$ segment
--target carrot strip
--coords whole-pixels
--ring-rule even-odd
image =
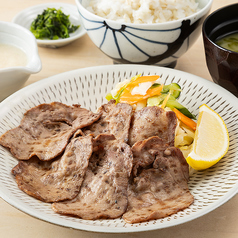
[[[173,110],[175,113],[178,119],[184,123],[184,124],[188,126],[195,131],[196,129],[197,123],[183,114],[178,110],[175,108],[173,108]]]
[[[151,75],[149,76],[143,76],[139,77],[133,82],[131,82],[129,86],[132,88],[139,85],[140,83],[151,82],[155,81],[161,76],[155,75]]]
[[[149,97],[155,96],[156,95],[160,95],[162,90],[163,90],[163,85],[160,85],[160,86],[150,89],[148,89],[145,96],[146,96],[145,99]]]
[[[136,103],[140,101],[156,95],[160,95],[163,88],[163,85],[160,85],[160,86],[150,89],[147,90],[146,95],[140,95],[138,94],[132,95],[130,91],[128,90],[124,90],[120,98],[120,102],[129,103],[127,104],[132,104]]]
[[[165,98],[161,106],[161,108],[163,108],[164,109],[170,97],[171,93],[170,91],[167,96]]]

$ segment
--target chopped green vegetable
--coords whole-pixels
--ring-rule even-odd
[[[170,94],[176,98],[178,98],[179,97],[182,90],[181,89],[180,85],[176,83],[170,83],[172,84],[165,85],[163,86],[163,90],[160,92],[163,94],[168,94],[169,91],[172,93]],[[162,84],[155,83],[149,88],[151,89],[157,87],[158,87]]]
[[[167,95],[163,94],[162,94],[158,96],[154,96],[147,99],[147,106],[157,106],[161,105],[161,104]]]
[[[176,100],[176,98],[172,95],[171,94],[166,104],[166,107],[169,107],[172,111],[174,107],[186,116],[193,119],[196,119],[196,117],[185,107]],[[162,104],[167,95],[168,94],[160,94],[162,95],[152,97],[147,99],[147,106],[158,106]]]
[[[215,42],[215,43],[222,47],[227,49],[238,53],[238,32],[234,33],[233,33],[225,36],[221,38],[219,38],[221,39]]]
[[[71,24],[70,20],[69,19],[69,15],[65,15],[60,9],[50,8],[45,9],[42,14],[38,14],[35,20],[32,22],[30,30],[34,34],[37,39],[48,39],[55,40],[61,38],[69,38],[69,34],[74,32],[81,26],[77,25],[77,26]]]
[[[158,83],[154,83],[147,91],[147,106],[159,106],[163,108],[168,107],[172,110],[175,108],[183,114],[188,117],[193,119],[197,118],[185,107],[177,101],[177,99],[180,95],[181,91],[182,91],[180,85],[176,83],[172,83],[168,85],[162,85]],[[114,97],[111,93],[106,94],[106,98],[109,102],[112,99],[116,100],[116,103],[120,102],[119,101],[124,99],[127,103],[131,104],[135,104],[143,99],[146,99],[142,97],[144,96],[132,95],[129,93],[125,96],[124,90],[128,87],[132,87],[138,85],[135,83],[133,85],[133,82],[144,82],[143,80],[140,80],[140,75],[135,75],[137,76],[132,77],[130,81],[124,84],[120,89]],[[151,91],[156,91],[156,93],[151,93]],[[161,87],[160,91],[156,90],[160,88],[157,87]],[[152,76],[147,76],[150,77],[154,77]],[[157,96],[152,96],[155,95]]]
[[[172,96],[176,98],[178,98],[179,97],[181,92],[181,88],[179,84],[175,83],[172,83],[168,85],[164,85],[163,87],[163,91],[160,93],[168,93],[170,91]]]
[[[172,111],[174,107],[175,108],[181,112],[183,114],[188,117],[192,119],[196,119],[196,117],[185,107],[176,100],[176,98],[171,95],[169,99],[166,104],[166,106],[170,108]]]

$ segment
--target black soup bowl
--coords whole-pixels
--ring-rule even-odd
[[[202,32],[207,66],[211,76],[215,83],[220,85],[228,90],[238,97],[238,53],[224,48],[215,43],[221,38],[234,33],[238,33],[238,3],[236,4],[229,5],[215,11],[208,16],[205,20],[203,24]]]

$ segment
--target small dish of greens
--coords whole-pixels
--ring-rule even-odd
[[[57,48],[66,45],[79,38],[83,36],[86,32],[82,25],[76,6],[70,4],[60,3],[50,3],[46,4],[43,4],[30,7],[24,10],[19,13],[14,17],[13,22],[22,26],[26,28],[31,31],[34,35],[39,46],[44,47]]]
[[[38,14],[31,24],[31,26],[30,30],[34,35],[37,39],[44,39],[57,40],[61,38],[69,38],[70,36],[69,34],[74,32],[81,26],[79,25],[72,25],[69,19],[69,15],[65,15],[63,11],[60,9],[52,8],[48,8],[43,10],[42,14]]]

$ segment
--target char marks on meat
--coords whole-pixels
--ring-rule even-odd
[[[131,223],[143,222],[154,219],[162,218],[168,216],[186,208],[195,200],[189,191],[187,183],[189,178],[189,174],[188,165],[180,150],[174,147],[168,147],[164,145],[162,140],[158,137],[151,137],[151,138],[135,144],[132,148],[134,159],[133,166],[137,169],[133,169],[133,174],[132,179],[129,185],[128,194],[128,199],[129,203],[127,211],[123,216],[126,222]]]
[[[52,202],[52,209],[57,213],[76,216],[87,220],[102,219],[110,219],[123,217],[126,222],[131,223],[143,222],[168,216],[186,208],[195,200],[189,191],[187,182],[189,178],[188,166],[181,151],[174,147],[175,130],[177,123],[177,119],[175,113],[171,111],[166,111],[158,107],[146,107],[134,113],[131,105],[123,103],[116,104],[114,99],[101,106],[96,114],[77,105],[69,106],[56,102],[49,104],[42,104],[27,111],[18,127],[10,130],[0,137],[0,144],[10,149],[11,153],[20,161],[12,170],[19,188],[31,196],[45,202]]]
[[[146,107],[134,113],[129,134],[129,145],[133,146],[136,142],[141,141],[148,138],[153,136],[157,136],[161,138],[166,143],[172,146],[174,145],[175,130],[177,123],[177,117],[173,111],[166,111],[161,108],[156,106]]]
[[[101,115],[100,119],[85,129],[84,128],[84,133],[88,134],[92,133],[95,137],[100,134],[103,133],[112,134],[119,140],[123,140],[124,142],[128,142],[129,131],[132,114],[132,108],[133,107],[128,104],[122,103],[115,104],[115,100],[111,100],[110,102],[101,106],[98,110],[98,112],[102,114]]]
[[[41,161],[36,157],[30,159],[26,161],[21,161],[12,169],[12,173],[15,175],[17,184],[19,188],[31,196],[36,198],[45,202],[55,202],[64,200],[68,199],[72,199],[77,196],[84,178],[88,165],[89,157],[90,159],[93,149],[93,144],[91,136],[86,136],[73,139],[67,146],[65,151],[63,155],[59,158],[54,161]]]
[[[128,202],[127,195],[128,180],[131,172],[133,159],[131,149],[127,144],[120,140],[114,140],[112,136],[108,135],[99,135],[94,142],[94,151],[89,163],[89,166],[83,183],[80,192],[76,198],[70,201],[66,201],[52,204],[52,208],[57,212],[63,214],[68,214],[80,217],[81,218],[90,220],[102,218],[116,218],[121,217],[126,210]]]
[[[10,149],[11,153],[19,160],[27,160],[36,155],[40,160],[47,161],[52,159],[61,154],[67,145],[70,138],[75,131],[89,125],[100,118],[100,113],[94,113],[86,109],[82,108],[78,105],[68,106],[58,102],[54,102],[50,104],[42,104],[29,110],[25,113],[20,125],[18,127],[8,131],[0,137],[0,144]]]

